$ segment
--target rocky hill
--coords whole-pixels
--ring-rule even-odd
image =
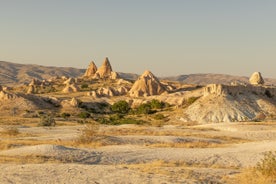
[[[169,80],[176,81],[188,84],[196,84],[200,85],[215,84],[228,84],[228,85],[232,83],[243,83],[247,84],[249,81],[249,77],[241,76],[235,76],[223,74],[190,74],[188,75],[182,75],[170,77],[164,77],[163,79]],[[268,85],[276,85],[276,79],[269,78],[265,78],[265,83]]]
[[[20,64],[9,62],[4,61],[0,61],[0,85],[11,86],[17,84],[27,84],[31,82],[33,78],[41,80],[50,78],[56,76],[65,76],[71,78],[79,77],[84,75],[86,71],[85,69],[80,69],[68,67],[55,67],[45,66],[30,64]],[[132,80],[136,80],[139,76],[135,74],[124,73],[118,72],[119,76],[120,76],[125,79]]]
[[[203,88],[203,96],[201,97],[194,103],[184,110],[184,115],[182,118],[183,121],[194,121],[199,123],[220,122],[230,122],[253,121],[261,121],[264,119],[274,119],[276,116],[276,87],[259,86],[255,86],[251,85],[245,86],[240,85],[238,86],[232,86],[217,84],[211,84]]]
[[[0,85],[8,85],[8,86],[16,84],[29,83],[34,78],[41,80],[50,78],[54,76],[65,76],[74,78],[79,77],[84,75],[86,71],[85,69],[79,69],[67,67],[52,67],[30,64],[19,64],[10,62],[0,61]],[[182,75],[178,76],[166,77],[160,79],[176,81],[188,84],[197,84],[201,85],[212,84],[230,84],[234,82],[243,83],[248,83],[249,77],[240,76],[236,76],[221,74],[191,74],[187,75]],[[121,78],[130,80],[134,81],[138,79],[139,75],[131,73],[118,72],[118,74]],[[276,85],[276,79],[264,78],[265,84],[270,85]]]
[[[8,62],[0,61],[0,84],[3,85],[10,85],[17,84],[30,83],[33,78],[41,80],[50,78],[56,76],[78,77],[79,76],[85,72],[85,71],[86,70],[67,67],[48,67],[39,65],[27,64],[19,64]]]

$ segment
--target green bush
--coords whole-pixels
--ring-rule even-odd
[[[56,124],[55,120],[52,116],[48,115],[44,116],[41,116],[40,119],[39,126],[55,126]]]
[[[90,117],[91,116],[90,113],[86,112],[82,112],[78,114],[78,117],[81,118],[85,119]]]
[[[84,89],[88,88],[88,84],[83,84],[82,83],[81,88]]]
[[[152,109],[163,109],[165,107],[165,103],[161,101],[154,99],[149,102],[151,106]]]
[[[153,112],[152,107],[150,103],[144,103],[146,104],[141,104],[137,109],[137,113],[140,114],[152,114]]]
[[[72,115],[69,113],[65,113],[65,112],[61,114],[61,117],[65,119],[67,119]]]
[[[125,101],[121,100],[122,101],[119,101],[115,103],[111,106],[111,110],[114,112],[125,114],[129,112],[130,108],[129,104]]]
[[[190,105],[194,103],[199,97],[190,97],[189,99],[188,97],[187,104],[189,104]]]
[[[275,180],[276,180],[276,152],[269,152],[265,153],[264,157],[261,161],[257,163],[256,170],[263,174],[264,176],[272,178]]]
[[[157,114],[152,117],[156,120],[161,120],[165,119],[165,116],[162,114]]]

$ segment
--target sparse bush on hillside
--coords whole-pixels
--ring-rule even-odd
[[[152,109],[163,109],[165,107],[165,103],[161,101],[154,99],[149,102],[151,106]]]
[[[119,101],[115,103],[111,106],[111,110],[114,112],[125,114],[129,112],[130,108],[129,104],[125,101],[121,100],[122,101]]]
[[[81,88],[84,89],[88,88],[88,84],[83,84],[82,83]]]
[[[85,119],[91,117],[90,113],[85,111],[86,112],[82,112],[78,114],[78,117],[81,118]]]
[[[41,116],[40,119],[39,126],[55,126],[56,124],[54,117],[50,115],[44,115],[46,116]]]
[[[141,104],[136,110],[137,113],[140,114],[151,114],[155,111],[153,111],[150,103],[144,103],[146,104]]]
[[[161,120],[165,119],[165,116],[162,114],[157,114],[152,117],[156,120]]]
[[[199,99],[199,97],[191,97],[187,99],[186,99],[184,103],[183,102],[183,106],[184,108],[189,106]]]
[[[65,112],[61,114],[61,117],[65,119],[67,119],[72,115],[69,113],[65,113]]]

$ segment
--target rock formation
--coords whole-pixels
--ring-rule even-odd
[[[14,94],[11,94],[4,91],[0,91],[0,99],[3,100],[9,100],[17,98],[18,97]]]
[[[97,67],[93,61],[92,60],[88,67],[84,75],[84,77],[93,77],[97,71]]]
[[[254,72],[251,76],[249,80],[250,84],[255,85],[260,85],[264,84],[264,81],[260,72]]]
[[[80,90],[76,84],[72,84],[70,85],[66,85],[66,87],[61,91],[64,93],[69,93],[76,92],[80,91]]]
[[[34,94],[35,92],[35,86],[34,85],[30,85],[27,91],[27,94]]]
[[[72,107],[78,107],[79,103],[79,102],[75,97],[71,99],[70,104]]]
[[[77,81],[73,78],[70,78],[66,80],[63,84],[69,85],[77,83],[75,82]]]
[[[41,85],[41,81],[37,79],[32,79],[32,80],[29,84],[29,86],[32,86]]]
[[[93,77],[95,79],[103,79],[107,78],[112,79],[118,79],[119,77],[118,73],[114,72],[113,71],[110,63],[108,58],[106,57],[102,65],[96,72]]]
[[[146,70],[136,81],[133,85],[129,92],[129,95],[133,97],[150,96],[155,95],[159,95],[166,91],[165,87],[160,82],[157,77],[154,76],[150,71]]]
[[[276,117],[276,87],[261,86],[247,85],[248,86],[240,85],[236,86],[216,84],[210,84],[203,89],[203,96],[197,100],[192,104],[184,110],[184,115],[182,120],[187,121],[194,121],[199,123],[222,122],[249,121],[253,121],[254,119],[258,119],[258,115],[261,113],[268,117]]]
[[[106,57],[102,65],[97,71],[96,73],[99,74],[100,78],[109,78],[111,76],[112,68],[108,58]]]

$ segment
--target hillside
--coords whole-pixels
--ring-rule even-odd
[[[222,74],[190,74],[188,75],[183,75],[168,77],[164,77],[163,79],[174,81],[176,81],[188,84],[197,84],[201,85],[214,84],[230,84],[233,82],[244,83],[248,83],[249,77],[241,76],[237,76]],[[265,78],[265,83],[268,85],[276,85],[276,79],[269,78]]]
[[[69,67],[62,67],[44,66],[32,64],[20,64],[9,62],[4,61],[0,61],[0,84],[10,86],[10,85],[28,83],[34,78],[41,80],[50,78],[54,76],[59,76],[76,77],[81,76],[85,73],[85,69],[80,69]],[[119,75],[123,78],[131,80],[136,80],[139,76],[135,74],[125,73],[119,72]]]
[[[59,76],[76,77],[81,76],[85,73],[85,69],[78,69],[70,67],[53,67],[30,64],[20,64],[9,62],[4,61],[0,61],[0,85],[6,85],[11,86],[9,85],[28,83],[34,78],[41,80],[50,78],[54,76]],[[161,79],[176,81],[188,84],[195,84],[204,85],[213,83],[218,84],[229,84],[236,81],[242,83],[248,83],[248,77],[240,76],[236,76],[221,74],[190,74],[188,75],[184,75],[168,77],[164,77]],[[136,74],[128,73],[118,72],[119,76],[122,78],[134,81],[140,76]],[[265,77],[265,81],[267,85],[272,85],[270,84],[276,85],[276,79],[266,78]]]
[[[29,83],[33,78],[40,79],[40,80],[50,78],[54,76],[61,76],[76,77],[83,73],[86,70],[67,67],[51,67],[38,65],[28,64],[19,64],[8,62],[0,61],[0,84],[10,85],[15,84]]]

